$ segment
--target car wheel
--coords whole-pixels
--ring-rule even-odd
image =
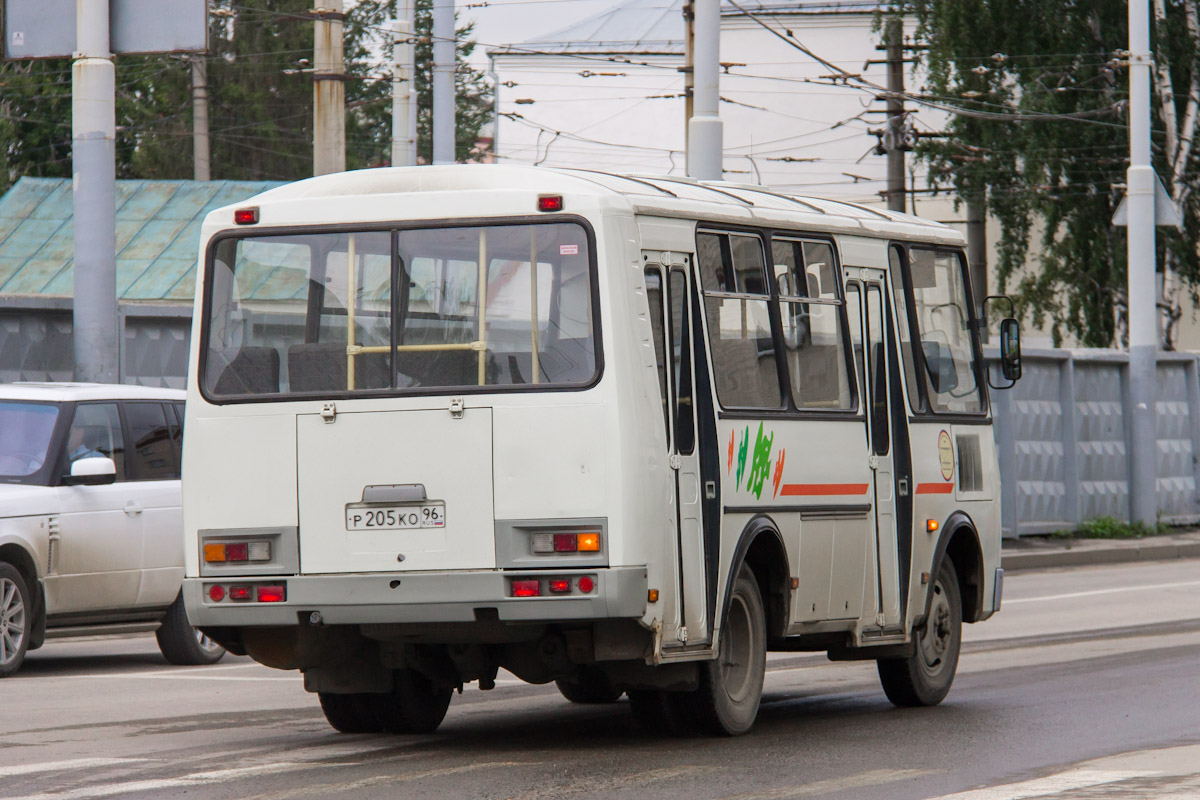
[[[396,669],[394,673],[394,685],[392,693],[367,695],[384,729],[390,733],[405,734],[430,733],[440,725],[446,714],[452,693],[452,689],[435,687],[429,678],[411,669]]]
[[[955,677],[962,639],[962,608],[960,590],[955,570],[949,560],[944,560],[931,589],[932,595],[928,617],[922,629],[917,634],[916,652],[908,658],[877,660],[877,669],[886,695],[893,704],[899,706],[929,706],[939,704],[947,694]]]
[[[339,694],[320,692],[318,696],[322,710],[329,724],[338,732],[350,734],[379,732],[384,728],[372,707],[372,699],[375,695],[361,693]]]
[[[161,652],[170,663],[178,665],[206,665],[215,663],[221,659],[226,652],[224,648],[199,630],[191,626],[187,618],[182,596],[180,594],[168,609],[155,635]]]
[[[17,672],[23,662],[29,643],[29,633],[32,626],[32,618],[29,591],[24,579],[19,571],[9,564],[0,562],[0,678],[8,677]]]
[[[573,703],[582,704],[607,704],[617,702],[624,692],[614,687],[604,672],[594,667],[583,666],[568,679],[555,680],[557,687],[564,698]]]

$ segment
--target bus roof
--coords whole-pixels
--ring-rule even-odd
[[[265,207],[331,198],[370,197],[376,210],[389,206],[377,202],[391,196],[397,199],[415,194],[455,192],[523,192],[591,197],[600,202],[625,203],[637,214],[739,223],[747,225],[787,225],[872,236],[922,240],[954,245],[963,244],[963,237],[951,227],[915,216],[843,201],[789,194],[766,187],[717,181],[707,182],[676,176],[608,173],[594,170],[511,165],[476,164],[365,169],[316,177],[277,187],[237,205]],[[209,221],[223,227],[232,222],[232,207],[215,211]]]

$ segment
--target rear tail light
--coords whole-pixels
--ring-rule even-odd
[[[567,533],[563,534],[554,534],[554,548],[555,552],[574,552],[578,550],[577,541],[577,535],[572,533]]]
[[[256,594],[258,602],[284,602],[286,598],[285,586],[281,585],[256,586]]]
[[[514,580],[512,583],[512,595],[515,597],[535,597],[540,596],[540,585],[538,580]]]
[[[205,543],[203,549],[205,563],[251,562],[265,562],[271,560],[271,542],[263,540],[226,543]]]
[[[248,560],[248,545],[245,543],[230,543],[225,546],[225,557],[227,561],[234,562],[243,562]]]
[[[595,586],[594,581],[590,576],[582,576],[578,582],[578,587],[581,592],[586,594],[592,592]]]
[[[209,589],[208,593],[210,598],[213,602],[219,602],[223,600],[225,595],[225,592],[223,587],[219,585],[212,585]]]
[[[571,589],[571,581],[568,579],[550,579],[548,582],[548,588],[551,593],[556,594],[568,593]]]
[[[601,549],[601,534],[597,531],[584,531],[582,532],[538,533],[530,536],[530,552],[535,555],[563,554],[568,553],[599,553]]]
[[[230,586],[228,593],[230,600],[237,601],[245,601],[251,599],[251,591],[249,586]]]

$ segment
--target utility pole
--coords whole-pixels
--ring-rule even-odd
[[[1151,163],[1150,106],[1151,69],[1149,0],[1128,0],[1130,97],[1129,111],[1130,165],[1127,172],[1127,276],[1129,343],[1129,394],[1132,429],[1129,469],[1129,508],[1131,521],[1155,525],[1158,509],[1156,486],[1157,471],[1156,458],[1157,446],[1155,422],[1156,385],[1156,283],[1155,279],[1156,195],[1157,178]]]
[[[687,154],[687,176],[703,180],[721,181],[723,175],[723,124],[719,116],[720,26],[720,0],[694,0],[693,114],[689,119]]]
[[[888,20],[886,31],[888,72],[887,85],[888,89],[887,106],[887,134],[885,138],[888,183],[887,194],[887,206],[889,210],[903,212],[907,211],[905,169],[905,137],[906,117],[903,98],[904,78],[903,25],[900,17],[894,16]]]
[[[345,171],[345,82],[343,47],[343,0],[319,0],[325,4],[311,12],[315,20],[314,63],[314,147],[313,168],[314,176]]]
[[[74,243],[73,282],[73,345],[77,381],[116,383],[119,379],[119,341],[116,291],[115,194],[115,71],[110,49],[109,0],[76,0],[76,50],[72,67],[72,146]]]
[[[391,162],[392,166],[410,166],[416,164],[415,116],[416,97],[414,81],[414,49],[412,39],[414,30],[413,17],[413,3],[409,0],[400,0],[397,4],[397,18],[392,27],[393,59],[393,80],[392,84],[393,118]]]
[[[682,12],[685,24],[685,66],[679,69],[684,75],[685,120],[685,154],[688,150],[690,121],[693,115],[694,107],[693,101],[695,86],[694,74],[695,64],[694,60],[695,34],[695,0],[685,0],[682,8]]]
[[[192,88],[193,114],[193,139],[194,181],[211,181],[207,82],[206,75],[206,62],[204,54],[195,54],[190,57]]]
[[[454,0],[434,0],[432,16],[433,30],[432,54],[433,58],[432,93],[432,155],[434,164],[455,164],[456,124],[455,86],[456,52],[455,7]]]
[[[988,293],[987,288],[986,205],[982,190],[971,190],[966,200],[967,222],[967,255],[973,296],[979,318],[984,319],[984,302]],[[982,341],[987,342],[988,329],[986,324],[979,329]]]

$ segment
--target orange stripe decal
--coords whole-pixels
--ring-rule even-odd
[[[830,496],[853,495],[863,495],[867,493],[870,484],[864,483],[860,484],[786,484],[781,487],[780,496]]]
[[[951,494],[954,490],[954,484],[950,482],[945,483],[919,483],[916,488],[916,494]]]

